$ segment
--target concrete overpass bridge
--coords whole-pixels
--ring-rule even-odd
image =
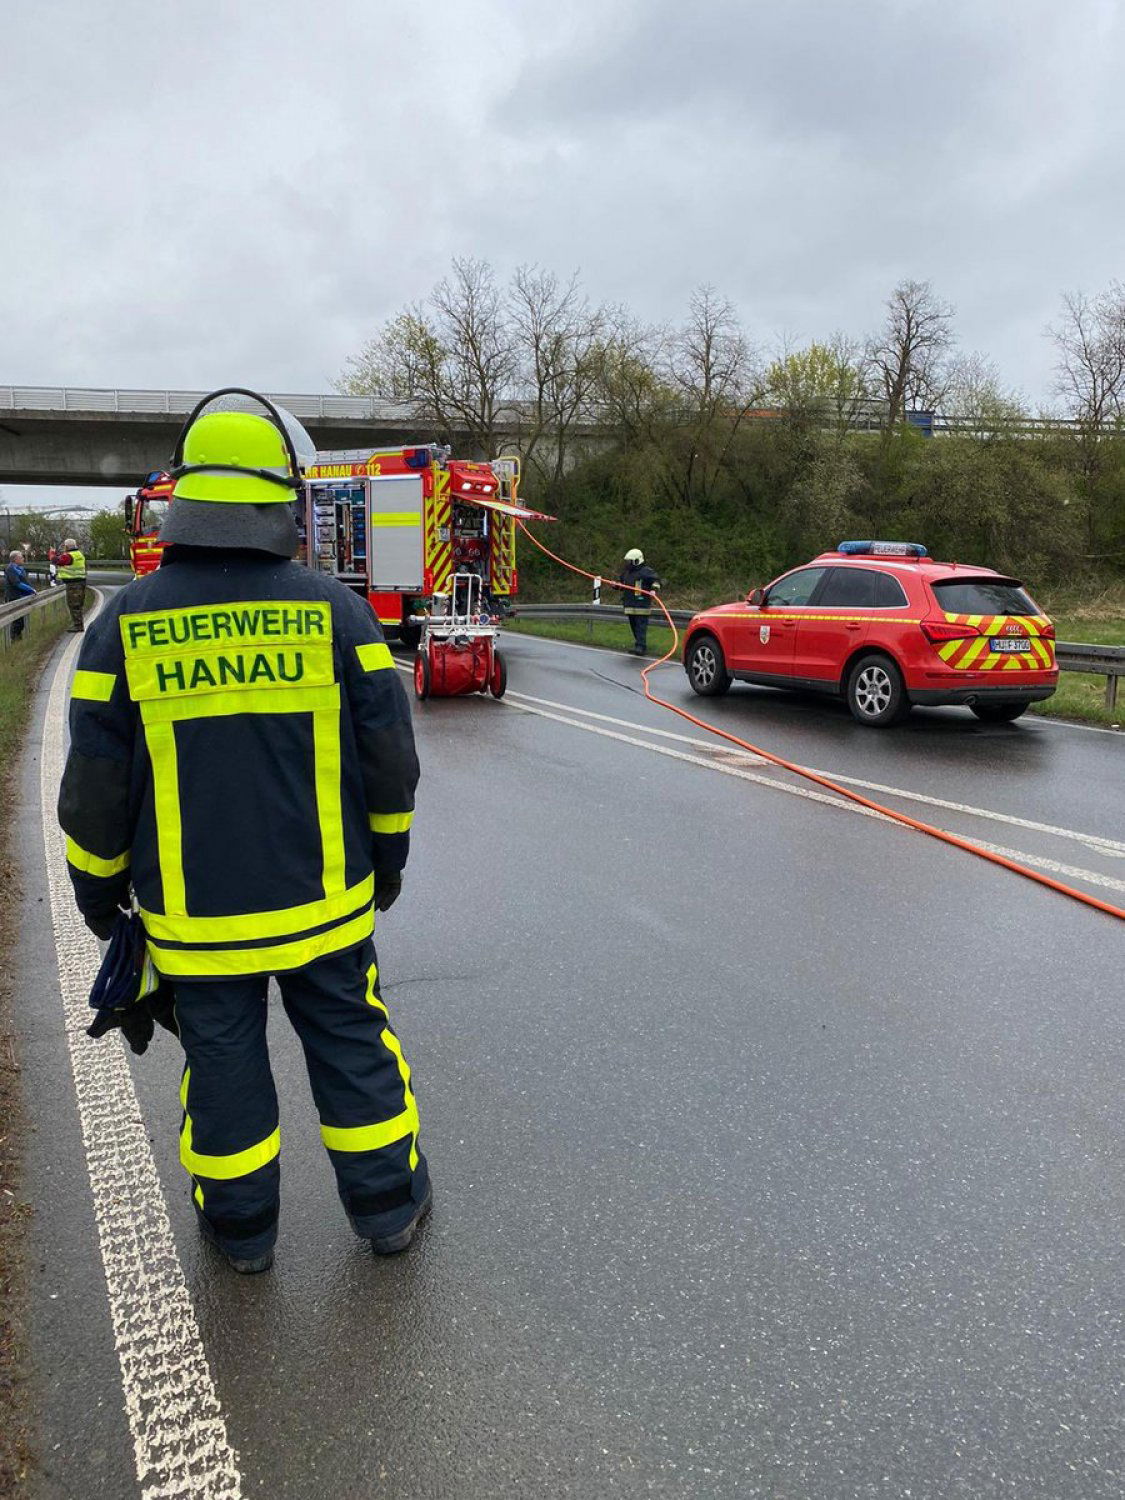
[[[184,417],[207,392],[0,385],[0,484],[134,486],[147,471],[167,465]],[[433,418],[420,413],[416,404],[366,397],[281,393],[271,396],[303,421],[321,451],[447,440],[466,456],[493,456],[474,454],[468,432],[445,434]],[[929,437],[950,433],[991,434],[997,430],[996,421],[926,412],[907,412],[906,423]],[[1029,436],[1049,432],[1078,433],[1081,424],[1071,419],[1016,417],[998,424],[1009,435]],[[528,425],[526,411],[513,401],[495,428],[501,442],[518,444]],[[853,414],[848,424],[854,431],[881,432],[887,421],[885,402],[871,401]],[[594,420],[576,423],[570,433],[584,452],[614,436],[605,425]],[[786,418],[786,412],[773,408],[755,408],[735,413],[742,421],[773,422]],[[1125,428],[1118,424],[1104,435],[1125,436]],[[839,417],[827,412],[824,425],[835,426]]]
[[[206,393],[202,391],[24,387],[0,385],[0,484],[93,485],[133,487],[146,472],[167,465],[184,417]],[[396,445],[403,442],[437,440],[437,424],[419,418],[414,406],[374,398],[280,393],[271,397],[303,421],[320,450]],[[519,429],[518,414],[513,413],[502,434],[515,440]]]

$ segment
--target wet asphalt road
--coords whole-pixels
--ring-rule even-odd
[[[958,852],[877,821],[529,712],[530,707],[730,766],[747,763],[643,732],[698,733],[640,699],[630,658],[512,637],[510,701],[431,701],[416,712],[424,775],[407,889],[376,935],[387,998],[415,1071],[438,1206],[410,1255],[378,1263],[349,1234],[323,1157],[298,1051],[279,1007],[270,1034],[282,1105],[284,1207],[277,1265],[268,1278],[237,1280],[198,1241],[175,1153],[177,1056],[169,1044],[136,1061],[134,1077],[247,1496],[764,1496],[800,1500],[877,1496],[1119,1497],[1123,1470],[1122,932],[1115,922]],[[44,1419],[41,1496],[135,1496],[134,1476],[52,977],[44,967],[41,859],[31,765],[20,834],[27,858],[25,1064],[36,1121],[28,1173],[39,1190],[32,1332]],[[1107,840],[1125,841],[1121,739],[1037,722],[986,729],[961,710],[918,712],[901,731],[872,735],[831,706],[739,689],[704,715],[815,767]],[[1125,859],[1109,845],[898,800],[917,816],[1122,883]],[[656,678],[688,703],[682,672]],[[1122,892],[1093,881],[1087,888],[1121,905]]]

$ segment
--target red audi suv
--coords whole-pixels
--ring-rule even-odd
[[[1017,580],[980,567],[936,562],[916,543],[846,542],[735,602],[707,609],[694,616],[685,634],[683,663],[693,690],[704,697],[726,693],[734,680],[843,695],[854,717],[864,725],[885,726],[901,720],[914,704],[960,704],[988,723],[1013,721],[1033,702],[1051,697],[1058,684],[1053,625]]]

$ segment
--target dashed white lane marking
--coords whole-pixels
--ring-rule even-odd
[[[653,753],[761,785],[795,796],[827,804],[837,809],[879,820],[901,830],[907,827],[881,813],[836,797],[825,791],[792,784],[730,762],[679,750],[577,718],[518,700],[510,691],[497,705],[558,722],[596,735],[647,750]],[[1078,881],[1125,893],[1125,880],[976,838],[975,843],[992,852],[1061,878]],[[671,734],[667,731],[649,731],[641,726],[628,724],[642,733]],[[410,675],[412,668],[397,662],[400,671]],[[708,742],[688,741],[711,750]]]
[[[1098,835],[1048,824],[972,805],[944,799],[831,771],[805,767],[816,774],[844,784],[974,817],[995,821],[1036,832],[1077,841],[1110,858],[1125,858],[1125,843]],[[704,740],[700,738],[638,724],[627,720],[509,690],[506,697],[582,716],[642,733],[691,745],[715,753],[728,754],[749,764],[770,765],[764,758],[725,742]]]
[[[636,746],[664,756],[695,764],[717,772],[753,782],[796,796],[829,804],[836,808],[882,821],[896,828],[906,827],[881,813],[838,798],[825,791],[790,784],[769,776],[710,758],[688,753],[574,719],[520,702],[512,702],[509,706],[523,712],[555,720],[589,732]],[[982,840],[973,839],[982,848],[1057,876],[1086,882],[1119,892],[1125,892],[1125,880]]]
[[[100,960],[100,947],[75,910],[65,870],[65,843],[54,812],[63,763],[64,721],[70,670],[79,642],[70,643],[57,667],[48,702],[41,762],[41,799],[51,911],[70,1056],[127,1416],[133,1441],[137,1476],[144,1500],[240,1500],[243,1493],[236,1455],[232,1450],[172,1233],[162,1190],[119,1032],[93,1042],[84,1035],[90,1016],[86,998]]]

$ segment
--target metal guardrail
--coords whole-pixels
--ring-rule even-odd
[[[624,617],[621,606],[561,603],[557,604],[529,605],[520,604],[512,607],[512,617],[545,618],[577,618],[623,623]],[[669,613],[676,624],[687,624],[698,611],[670,609]],[[650,626],[668,627],[661,611],[655,609],[650,616]]]
[[[16,621],[23,620],[26,626],[31,626],[31,633],[34,633],[36,621],[53,605],[65,606],[65,590],[60,587],[41,592],[36,595],[7,603],[0,603],[0,648],[5,650],[13,646],[12,626]],[[24,636],[28,633],[25,627]]]
[[[1105,702],[1107,709],[1112,711],[1116,708],[1118,680],[1125,675],[1125,647],[1057,641],[1055,651],[1057,663],[1061,671],[1102,674],[1106,679]],[[583,603],[557,603],[559,604],[517,605],[512,610],[513,618],[584,619],[590,623],[590,636],[594,621],[624,622],[621,607]],[[670,609],[669,613],[677,625],[686,625],[697,611]],[[667,628],[665,617],[655,609],[650,616],[650,627]]]
[[[100,579],[111,581],[128,581],[132,576],[132,569],[128,562],[115,560],[100,562],[87,559],[87,582],[96,582]],[[31,579],[45,582],[49,577],[49,566],[42,563],[25,563],[25,570]]]
[[[1125,647],[1058,641],[1056,645],[1056,660],[1061,670],[1106,675],[1105,706],[1111,712],[1116,709],[1118,681],[1125,673]]]

